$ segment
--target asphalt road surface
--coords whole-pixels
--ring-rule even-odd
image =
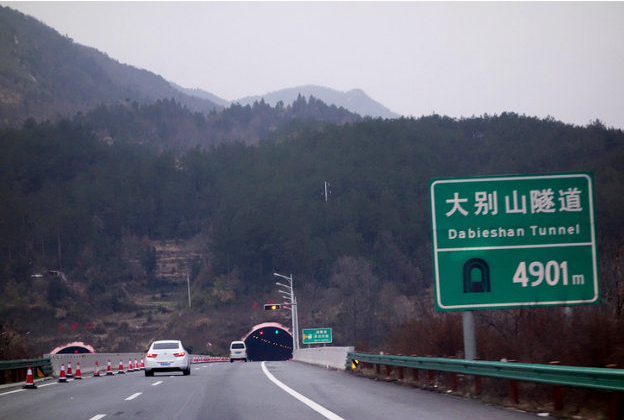
[[[185,376],[178,373],[156,373],[154,377],[145,377],[143,372],[137,372],[96,378],[92,377],[60,383],[52,380],[40,385],[34,390],[17,389],[0,391],[0,419],[57,420],[114,420],[121,419],[144,420],[292,420],[378,420],[382,419],[445,420],[521,420],[538,419],[535,415],[516,412],[485,405],[480,402],[369,379],[294,362],[217,363],[193,365],[191,376]]]

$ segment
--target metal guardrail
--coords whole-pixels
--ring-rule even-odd
[[[353,360],[370,364],[411,368],[432,371],[442,371],[460,374],[479,376],[484,376],[564,386],[587,388],[602,390],[624,392],[624,369],[576,367],[570,366],[484,361],[440,358],[413,357],[407,356],[369,354],[351,352],[347,356],[347,364],[349,369]]]
[[[53,372],[52,365],[49,358],[41,358],[37,359],[26,359],[18,360],[0,361],[0,384],[22,381],[26,379],[27,368],[32,368],[35,376],[50,376]]]

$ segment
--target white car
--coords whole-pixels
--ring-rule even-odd
[[[190,356],[182,344],[181,340],[159,340],[152,343],[145,357],[145,376],[153,376],[155,372],[178,371],[182,371],[184,375],[190,375],[191,371],[191,361]]]
[[[246,346],[243,341],[232,341],[230,347],[230,354],[229,358],[231,363],[235,360],[243,360],[247,363],[247,357]]]

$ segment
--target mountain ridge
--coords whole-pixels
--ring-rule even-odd
[[[0,68],[0,125],[18,125],[30,118],[40,121],[71,117],[79,113],[86,113],[103,104],[110,105],[136,102],[140,105],[148,105],[160,100],[174,99],[192,112],[198,112],[208,115],[235,104],[246,106],[263,99],[269,104],[276,104],[281,101],[286,105],[295,102],[300,95],[306,98],[312,97],[359,115],[386,118],[395,118],[399,116],[369,97],[360,89],[341,92],[328,88],[312,85],[284,89],[262,95],[250,96],[233,101],[226,100],[204,90],[184,88],[151,71],[120,62],[97,49],[77,43],[73,40],[34,18],[9,7],[1,6],[0,11]]]
[[[224,108],[208,100],[188,95],[174,88],[162,76],[127,64],[123,64],[94,48],[82,45],[65,36],[60,35],[56,30],[27,15],[7,7],[0,7],[0,47],[0,123],[4,125],[16,124],[29,118],[37,120],[56,119],[60,117],[68,117],[80,112],[86,112],[100,104],[113,104],[131,101],[146,104],[161,99],[174,99],[193,111],[206,113]]]
[[[281,101],[285,104],[291,103],[296,100],[299,95],[306,97],[315,97],[330,105],[335,105],[341,107],[365,117],[382,118],[397,118],[401,115],[393,112],[385,106],[369,97],[363,90],[358,88],[343,92],[329,88],[311,84],[282,89],[261,95],[249,96],[232,101],[245,105],[264,99],[267,104],[274,106]]]

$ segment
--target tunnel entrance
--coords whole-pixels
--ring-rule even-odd
[[[243,340],[246,343],[248,359],[255,361],[277,361],[292,359],[293,342],[293,338],[289,330],[280,324],[273,322],[256,325],[252,330]]]
[[[63,346],[58,347],[51,351],[50,354],[77,354],[90,353],[94,353],[94,348],[90,345],[86,344],[82,342],[73,342],[67,344]]]

